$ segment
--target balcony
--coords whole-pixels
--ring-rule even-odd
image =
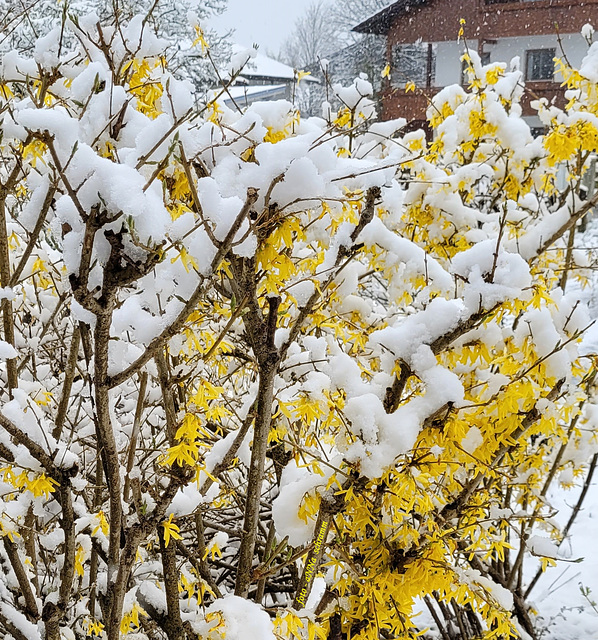
[[[404,89],[388,88],[383,91],[381,96],[382,108],[382,119],[386,120],[401,117],[406,118],[408,122],[415,121],[421,126],[426,119],[426,112],[430,99],[440,91],[440,87],[433,87],[427,90],[406,93]],[[566,105],[565,94],[566,89],[557,83],[548,81],[527,81],[526,86],[526,91],[521,101],[521,105],[524,117],[535,115],[536,111],[530,106],[532,101],[544,98],[562,108]]]

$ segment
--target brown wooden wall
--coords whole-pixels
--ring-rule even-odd
[[[518,2],[486,4],[483,0],[432,0],[428,5],[412,9],[407,13],[395,19],[388,32],[388,42],[390,46],[399,43],[413,42],[420,38],[425,42],[440,42],[455,39],[460,27],[460,18],[466,19],[465,34],[468,39],[509,37],[531,35],[546,35],[556,33],[556,24],[561,33],[579,33],[584,24],[590,22],[598,29],[598,0],[586,0],[579,2],[568,0],[538,0],[534,2]]]
[[[381,118],[385,120],[401,117],[411,120],[424,121],[428,103],[428,98],[432,98],[441,89],[435,88],[419,93],[406,93],[402,88],[394,88],[383,91],[381,98],[382,107]],[[523,116],[530,116],[536,114],[535,110],[531,108],[530,102],[539,98],[545,98],[549,101],[553,100],[556,105],[562,108],[567,104],[564,95],[566,90],[557,83],[537,82],[533,84],[533,93],[526,92],[521,101]]]

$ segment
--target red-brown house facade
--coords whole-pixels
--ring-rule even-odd
[[[387,60],[391,67],[391,76],[382,93],[382,118],[387,119],[400,116],[420,122],[424,120],[428,99],[442,87],[462,81],[460,57],[466,45],[457,41],[461,18],[466,20],[465,35],[469,48],[477,51],[485,62],[509,62],[517,56],[529,91],[523,106],[525,115],[532,127],[540,124],[529,105],[530,100],[537,96],[563,103],[564,90],[560,86],[560,79],[554,74],[553,57],[562,55],[561,47],[571,64],[579,64],[589,46],[581,34],[583,26],[589,23],[598,28],[598,0],[512,0],[508,2],[493,0],[399,0],[353,28],[358,32],[387,36]],[[419,89],[414,92],[405,92],[406,82],[414,82]]]

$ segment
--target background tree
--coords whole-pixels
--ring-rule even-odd
[[[296,20],[291,35],[286,39],[281,48],[280,57],[286,63],[298,69],[302,69],[312,65],[320,59],[334,53],[339,47],[341,42],[336,29],[332,27],[333,11],[330,5],[322,0],[310,4],[303,15]]]
[[[360,74],[365,74],[374,87],[376,93],[381,87],[381,73],[385,65],[386,42],[384,37],[359,34],[352,31],[353,27],[388,4],[382,0],[343,0],[333,3],[318,2],[312,4],[302,17],[296,20],[294,30],[281,49],[281,60],[299,69],[307,69],[320,80],[320,84],[303,85],[298,93],[300,108],[305,115],[320,115],[320,107],[323,101],[334,98],[334,92],[329,90],[336,83],[349,84]],[[334,104],[335,109],[341,105]]]
[[[0,50],[7,52],[14,50],[22,52],[32,52],[38,40],[52,28],[62,29],[61,37],[67,48],[73,45],[72,35],[61,28],[67,17],[75,18],[95,13],[103,23],[113,15],[118,15],[121,21],[129,21],[136,15],[144,15],[149,25],[158,36],[165,39],[165,55],[168,60],[170,70],[178,76],[191,80],[199,92],[203,93],[218,83],[214,68],[204,55],[200,55],[192,44],[197,36],[190,29],[190,20],[195,25],[212,16],[222,13],[226,7],[226,0],[204,0],[200,3],[187,0],[158,1],[138,0],[81,0],[56,2],[52,0],[0,0],[0,30],[2,34]],[[211,54],[217,64],[223,67],[230,56],[228,35],[220,36],[211,31],[207,34],[211,45]]]
[[[216,97],[197,109],[188,84],[169,74],[160,40],[142,17],[102,24],[94,17],[64,23],[77,45],[67,48],[58,31],[40,41],[33,58],[13,53],[3,59],[0,214],[1,356],[0,468],[0,630],[18,640],[99,637],[246,639],[410,637],[420,633],[416,604],[422,598],[443,639],[538,635],[522,571],[524,561],[554,562],[563,533],[551,522],[550,484],[586,471],[595,450],[595,355],[580,343],[591,319],[568,283],[583,275],[584,256],[575,251],[575,225],[598,201],[579,198],[584,168],[598,147],[594,47],[580,72],[561,64],[574,96],[566,112],[539,102],[538,110],[550,130],[543,140],[534,140],[521,117],[522,73],[467,57],[471,88],[449,87],[435,97],[428,114],[437,135],[429,146],[422,131],[401,135],[404,121],[374,122],[371,85],[362,78],[336,91],[342,109],[325,119],[303,121],[289,102],[257,103],[244,112],[223,107]],[[567,189],[556,191],[558,165],[567,166]]]
[[[346,44],[352,44],[362,40],[363,36],[355,32],[351,31],[353,27],[390,5],[384,0],[340,0],[331,6],[331,10],[334,21],[341,33],[343,39]]]

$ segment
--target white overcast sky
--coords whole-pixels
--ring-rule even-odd
[[[233,41],[244,46],[250,46],[254,43],[258,43],[261,53],[271,52],[277,53],[282,43],[292,31],[295,20],[304,12],[313,0],[228,0],[228,8],[226,12],[216,18],[210,20],[208,24],[218,32],[224,32],[230,29],[235,29]]]

